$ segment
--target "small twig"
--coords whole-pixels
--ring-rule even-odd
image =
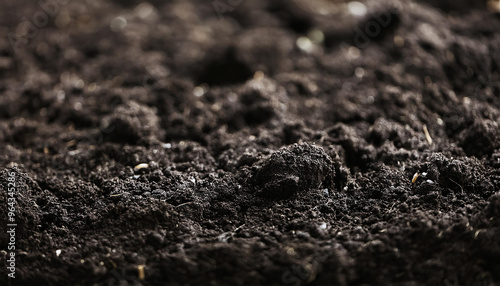
[[[461,190],[461,194],[465,194],[464,193],[462,186],[453,180],[454,179],[449,178],[448,179],[454,183],[458,186],[459,186]]]
[[[116,194],[110,195],[110,197],[114,197],[121,196],[125,194],[129,194],[127,193],[118,193],[120,194]]]
[[[389,213],[389,214],[393,212],[394,208],[394,207],[396,203],[393,203],[389,209],[386,213],[386,214]]]
[[[174,207],[177,207],[175,208],[179,207],[193,203],[195,202],[193,201],[189,201],[191,202],[186,202],[178,205]]]
[[[233,233],[235,233],[243,227],[246,225],[244,224],[241,225],[235,229],[234,228]]]

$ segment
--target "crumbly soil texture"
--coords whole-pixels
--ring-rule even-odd
[[[354,2],[316,0],[168,1],[39,1],[2,0],[0,6],[0,232],[0,285],[500,285],[500,9],[498,1],[393,1],[387,0]],[[7,232],[10,181],[15,180],[15,279],[8,278],[11,234]]]

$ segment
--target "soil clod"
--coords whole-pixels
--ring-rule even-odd
[[[276,151],[268,158],[263,160],[259,169],[253,179],[259,191],[259,195],[272,198],[286,198],[298,192],[304,192],[312,189],[327,188],[334,188],[335,167],[334,162],[323,148],[309,144],[294,144]]]

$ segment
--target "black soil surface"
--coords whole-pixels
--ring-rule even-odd
[[[0,4],[0,251],[1,285],[500,285],[500,7],[498,1],[376,1],[348,3],[324,0],[158,1],[49,0],[43,9],[37,1],[2,0]],[[8,279],[8,181],[16,179],[16,279]]]

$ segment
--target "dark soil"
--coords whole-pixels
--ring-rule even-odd
[[[365,1],[366,15],[359,4],[317,0],[167,1],[52,1],[57,7],[35,31],[29,29],[37,15],[47,15],[36,1],[2,0],[0,6],[0,258],[2,262],[0,285],[500,285],[500,10],[498,1]],[[8,279],[7,188],[11,171],[16,175],[16,279]]]

